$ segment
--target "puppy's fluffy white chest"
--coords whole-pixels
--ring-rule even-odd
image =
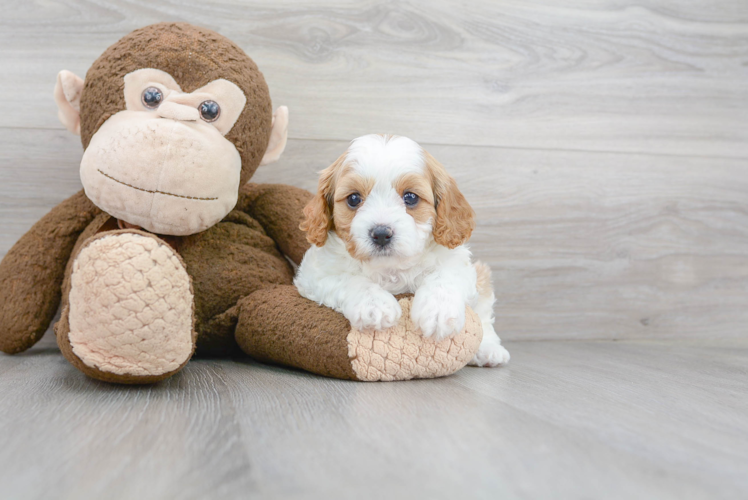
[[[365,265],[362,274],[367,277],[387,291],[393,294],[410,293],[414,293],[423,279],[423,275],[427,273],[427,269],[420,266],[406,270],[396,269],[367,269]]]
[[[364,278],[376,284],[391,294],[414,293],[420,288],[426,278],[442,270],[457,267],[465,270],[455,287],[465,292],[465,298],[470,304],[476,295],[476,277],[471,261],[471,253],[465,245],[452,249],[448,249],[432,241],[426,245],[425,251],[413,257],[405,259],[401,257],[380,258],[375,261],[360,261],[351,257],[348,253],[344,242],[335,234],[331,233],[325,247],[312,247],[307,253],[302,264],[304,271],[315,269],[324,269],[333,276],[338,273],[347,273]],[[322,289],[323,276],[300,273],[297,277],[297,286],[301,286],[303,293],[312,294],[310,288]]]

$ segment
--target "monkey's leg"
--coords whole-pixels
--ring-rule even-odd
[[[465,329],[456,336],[438,342],[423,337],[410,320],[409,314],[412,297],[401,298],[402,318],[396,327],[377,332],[363,332],[352,328],[347,320],[339,313],[300,296],[294,286],[277,286],[255,292],[238,302],[240,310],[235,335],[241,349],[255,359],[296,367],[324,376],[361,381],[389,381],[439,377],[452,374],[467,364],[478,350],[482,335],[481,319],[471,310],[467,309]]]
[[[79,236],[100,212],[81,190],[55,207],[32,227],[8,252],[0,264],[0,350],[10,354],[21,352],[31,347],[41,338],[52,320],[60,303],[62,283],[66,266]]]
[[[60,321],[55,327],[58,343],[63,354],[71,363],[87,375],[103,381],[132,384],[156,382],[167,378],[180,370],[192,356],[195,344],[194,321],[194,298],[190,278],[180,257],[168,244],[151,234],[133,230],[103,232],[89,239],[82,247],[72,265],[69,296]]]

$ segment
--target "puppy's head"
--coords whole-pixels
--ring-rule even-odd
[[[329,231],[334,231],[346,244],[348,252],[355,258],[362,260],[382,258],[407,258],[421,254],[431,238],[439,244],[453,249],[468,240],[474,228],[474,212],[458,188],[455,181],[439,162],[412,140],[400,136],[368,135],[354,140],[347,151],[330,166],[321,172],[317,193],[304,210],[305,219],[301,226],[311,243],[321,247],[326,242]]]

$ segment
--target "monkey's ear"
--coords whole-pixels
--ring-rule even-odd
[[[58,117],[61,123],[71,132],[80,136],[80,99],[84,84],[84,80],[71,72],[66,70],[61,70],[58,74],[54,92],[54,98],[58,108]]]
[[[280,106],[275,112],[273,117],[272,130],[267,149],[260,163],[261,166],[277,161],[283,152],[287,143],[288,127],[288,120],[289,114],[287,106]]]

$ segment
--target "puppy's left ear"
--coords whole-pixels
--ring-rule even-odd
[[[444,167],[432,156],[424,150],[424,157],[427,169],[431,171],[436,209],[436,219],[434,223],[433,234],[435,242],[451,249],[461,245],[468,241],[475,227],[475,214],[472,208],[458,188],[455,180],[449,175]]]

